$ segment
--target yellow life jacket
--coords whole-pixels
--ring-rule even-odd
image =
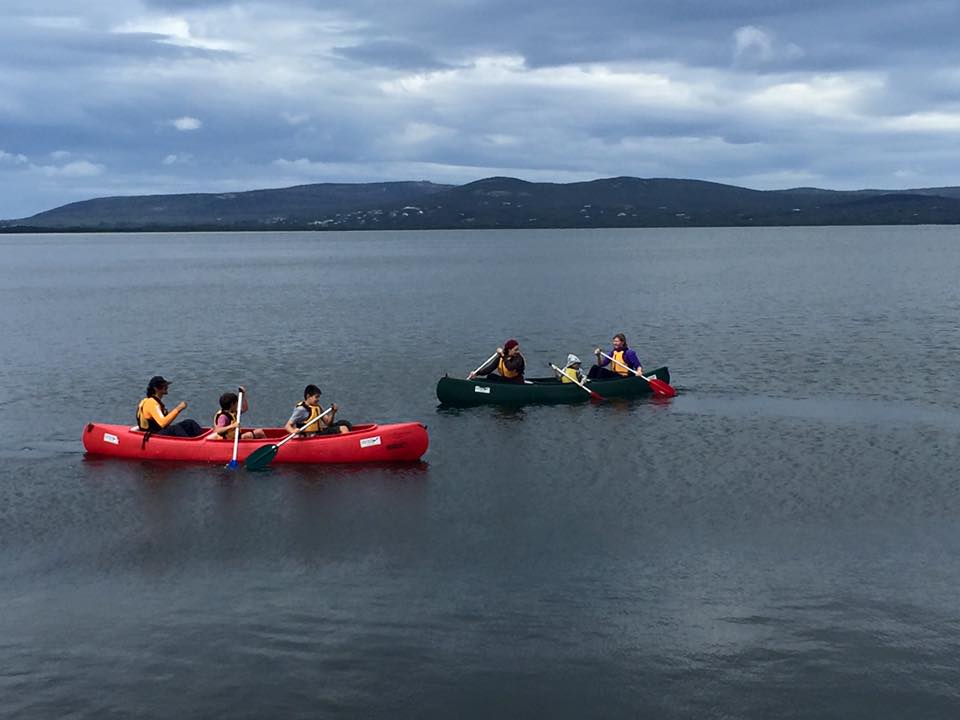
[[[214,431],[218,430],[217,422],[221,416],[226,416],[229,420],[228,425],[235,423],[237,419],[236,415],[220,408],[214,415],[213,424]],[[239,429],[235,429],[224,433],[217,433],[218,437],[225,439],[233,440]]]
[[[297,404],[297,407],[302,407],[307,409],[311,413],[306,420],[297,426],[302,428],[319,415],[323,413],[319,406],[314,406],[308,405],[304,401]],[[309,436],[318,434],[323,428],[323,420],[314,423],[301,433],[302,436]]]
[[[147,432],[158,432],[163,429],[148,413],[144,412],[144,406],[149,403],[154,403],[159,406],[161,413],[165,416],[168,414],[162,402],[156,398],[152,397],[145,397],[139,402],[136,412],[136,420],[138,428],[142,431]]]
[[[561,382],[567,384],[575,382],[579,380],[577,370],[571,367],[567,367],[562,370],[561,378]]]
[[[611,361],[610,366],[611,370],[625,377],[633,375],[632,371],[628,369],[628,366],[624,357],[626,351],[614,351],[611,352],[611,356],[616,362]],[[622,363],[622,365],[616,364],[618,363]]]
[[[498,368],[498,373],[503,377],[508,379],[512,379],[517,378],[520,374],[519,372],[510,370],[506,367],[505,362],[505,357],[501,357],[499,361]]]

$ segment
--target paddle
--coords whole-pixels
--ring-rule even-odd
[[[496,358],[499,356],[499,352],[496,352],[492,355],[472,372],[469,374],[467,379],[469,379],[477,373]]]
[[[313,424],[332,411],[333,407],[331,404],[331,407],[286,437],[278,443],[265,446],[257,449],[246,458],[245,463],[247,470],[259,470],[269,465],[276,455],[280,447]]]
[[[226,468],[233,469],[238,467],[237,457],[238,451],[238,443],[241,432],[240,425],[243,401],[243,389],[242,387],[238,389],[237,424],[237,427],[234,432],[235,433],[233,447],[232,458]]]
[[[601,356],[609,360],[626,369],[635,375],[647,381],[654,393],[663,397],[672,397],[676,396],[676,390],[670,385],[664,381],[654,376],[648,377],[624,364],[618,361],[606,353],[600,352]]]
[[[607,399],[589,388],[577,379],[575,378],[570,378],[571,381],[589,394],[592,400],[597,401],[604,401]],[[547,363],[558,375],[563,376],[564,374],[562,370],[552,363]]]

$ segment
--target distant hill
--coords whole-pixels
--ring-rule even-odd
[[[19,220],[4,222],[47,228],[131,229],[138,228],[176,229],[198,226],[236,228],[308,223],[315,219],[358,208],[403,206],[455,186],[418,182],[389,182],[362,184],[313,184],[284,188],[225,193],[208,193],[106,197],[72,203]]]
[[[2,231],[88,230],[347,229],[538,228],[928,224],[960,224],[960,187],[889,191],[881,190],[836,191],[813,188],[761,191],[696,180],[620,177],[568,184],[534,183],[506,177],[494,177],[459,186],[419,182],[352,184],[319,184],[235,193],[109,197],[73,203],[26,218],[1,222]]]

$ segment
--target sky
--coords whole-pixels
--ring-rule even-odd
[[[412,180],[463,183],[499,174],[534,181],[567,182],[617,176],[695,178],[761,189],[813,186],[837,189],[927,187],[960,184],[960,0],[405,0],[273,0],[255,3],[221,0],[4,0],[0,33],[0,218],[22,217],[73,201],[111,195],[232,191],[313,183]]]

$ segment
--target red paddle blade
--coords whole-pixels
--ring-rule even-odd
[[[652,391],[657,395],[663,397],[676,397],[676,390],[669,384],[657,378],[649,378],[648,383]]]
[[[590,390],[590,396],[592,401],[598,402],[602,402],[607,399],[594,391]]]

